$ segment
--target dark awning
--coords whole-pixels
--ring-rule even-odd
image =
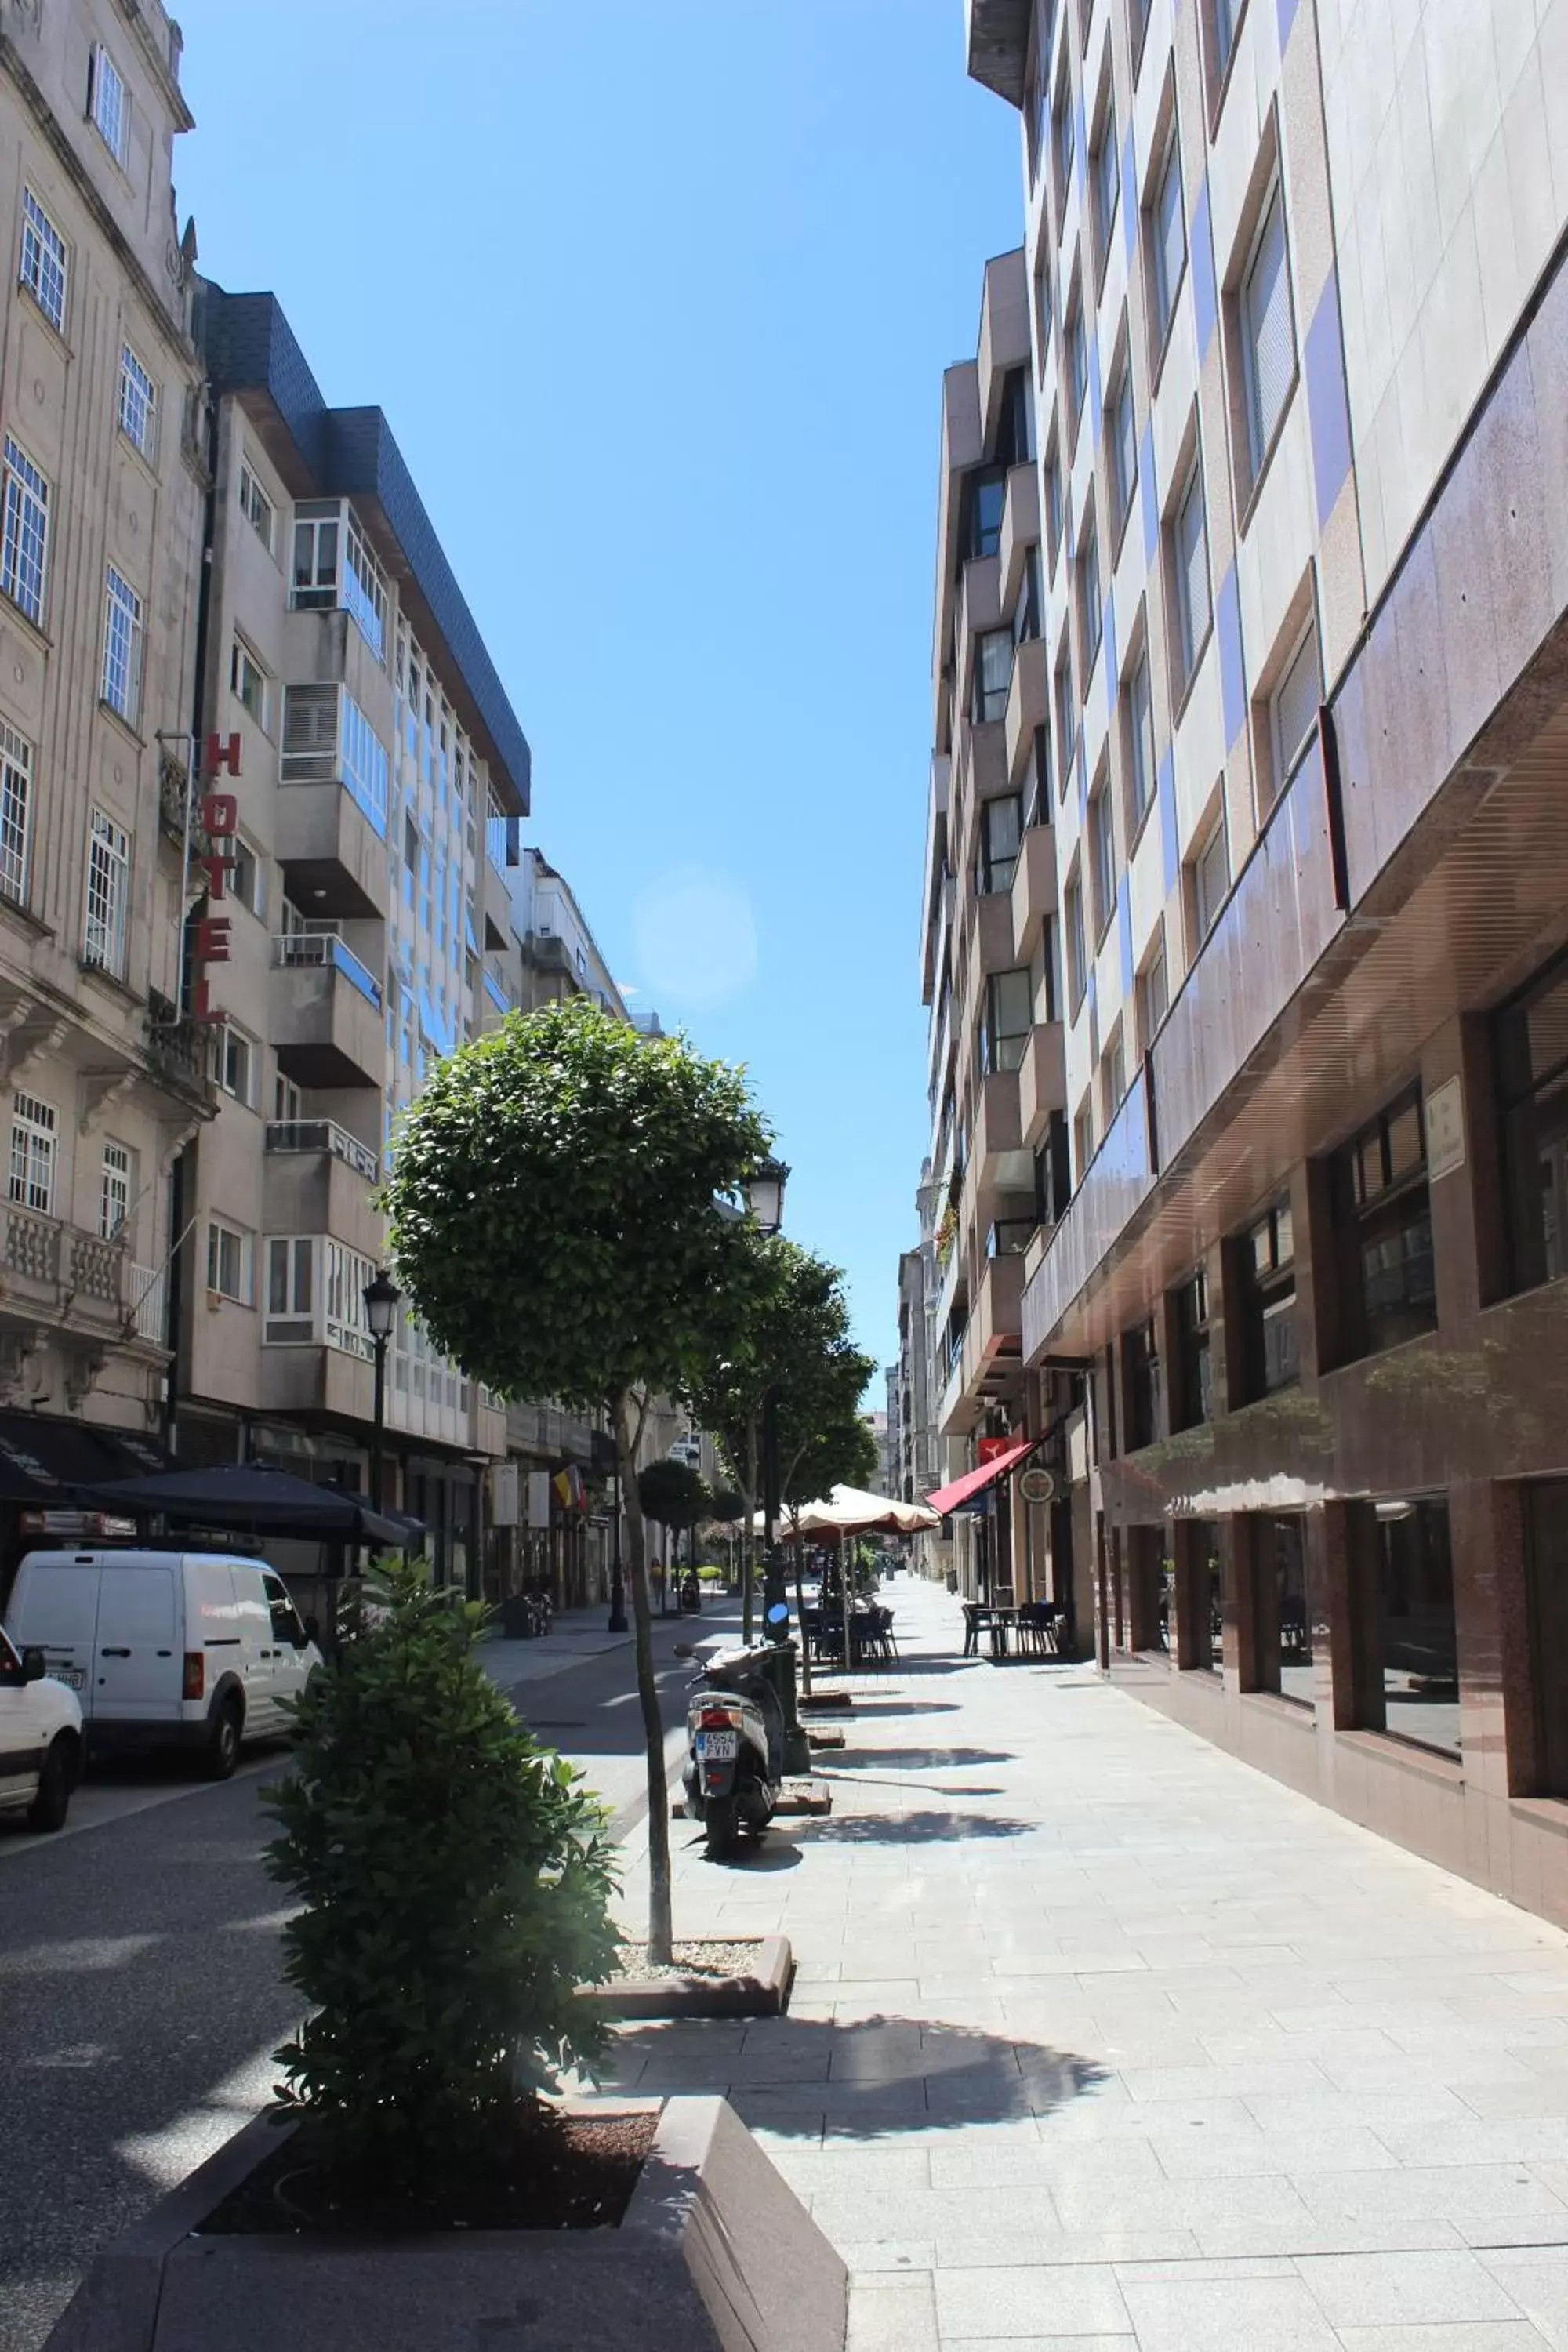
[[[0,1412],[0,1502],[39,1510],[75,1507],[84,1489],[163,1472],[171,1467],[171,1457],[156,1441],[142,1434],[112,1429],[70,1418],[10,1411]]]
[[[94,1487],[90,1498],[102,1508],[138,1517],[156,1515],[185,1524],[249,1535],[291,1536],[307,1540],[370,1542],[402,1548],[420,1523],[383,1516],[350,1489],[311,1482],[264,1465],[233,1464],[205,1469],[175,1470]]]

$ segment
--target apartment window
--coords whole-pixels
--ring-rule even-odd
[[[1175,1333],[1180,1387],[1181,1427],[1209,1423],[1213,1417],[1213,1398],[1208,1294],[1205,1273],[1200,1267],[1175,1294]]]
[[[331,609],[337,604],[340,534],[342,513],[339,501],[303,501],[295,508],[294,560],[291,600],[295,609]]]
[[[365,541],[352,510],[347,517],[346,551],[342,587],[342,602],[378,660],[384,660],[386,593],[380,567]]]
[[[0,721],[0,894],[19,905],[26,904],[28,877],[29,815],[33,748],[13,730]]]
[[[1149,1051],[1169,1009],[1168,978],[1162,921],[1156,950],[1139,976],[1137,986],[1137,1005],[1142,1049],[1145,1054]]]
[[[1109,781],[1102,781],[1089,799],[1088,816],[1090,880],[1096,940],[1102,938],[1115,910],[1117,889],[1117,868]]]
[[[1070,667],[1065,655],[1055,674],[1058,752],[1058,783],[1059,795],[1065,797],[1068,778],[1073,765],[1075,733],[1073,699]]]
[[[239,477],[239,501],[241,511],[271,554],[275,544],[275,509],[249,465],[242,461]]]
[[[1087,402],[1089,377],[1087,330],[1082,301],[1075,295],[1066,331],[1066,353],[1072,436],[1075,439]]]
[[[1055,1225],[1065,1213],[1072,1192],[1067,1122],[1062,1111],[1050,1112],[1046,1137],[1033,1156],[1037,1223],[1048,1228]]]
[[[124,975],[129,909],[131,862],[131,835],[96,807],[90,813],[82,961],[121,979]]]
[[[99,1228],[100,1237],[110,1241],[122,1240],[129,1217],[132,1199],[132,1160],[129,1149],[115,1140],[105,1140],[101,1155]]]
[[[1129,35],[1135,79],[1141,63],[1143,45],[1148,27],[1152,0],[1129,0]]]
[[[122,347],[119,389],[119,428],[150,463],[154,457],[156,441],[157,392],[152,376],[129,343]]]
[[[991,975],[987,982],[983,1039],[983,1066],[986,1074],[1017,1068],[1022,1062],[1033,1016],[1033,992],[1030,971],[1025,967]]]
[[[965,541],[968,560],[995,556],[999,550],[1005,491],[1005,475],[998,467],[972,477],[969,486],[967,527]]]
[[[253,1238],[248,1233],[215,1218],[207,1223],[207,1290],[223,1297],[247,1306],[251,1303]]]
[[[1002,629],[984,633],[977,639],[974,662],[973,717],[977,723],[999,721],[1005,715],[1011,679],[1014,646],[1010,631]]]
[[[113,565],[109,566],[106,578],[102,699],[130,724],[134,725],[140,710],[142,662],[142,609],[141,598]]]
[[[1073,1133],[1074,1160],[1077,1182],[1081,1187],[1094,1155],[1095,1145],[1092,1098],[1086,1093],[1075,1118]]]
[[[995,457],[1005,477],[1013,467],[1029,462],[1033,455],[1033,410],[1026,368],[1020,366],[1009,370],[1004,378],[1000,417],[997,429]]]
[[[1361,1717],[1364,1727],[1456,1758],[1461,1753],[1457,1625],[1447,1506],[1442,1496],[1381,1499],[1371,1507],[1375,1528],[1375,1589],[1371,1606],[1356,1612]]]
[[[1023,580],[1015,612],[1013,632],[1015,646],[1032,640],[1040,635],[1042,603],[1039,551],[1037,545],[1031,545],[1024,551]]]
[[[1076,867],[1064,893],[1063,906],[1070,1008],[1075,1017],[1086,989],[1088,970],[1081,885]]]
[[[1121,176],[1114,104],[1108,87],[1099,138],[1091,162],[1094,183],[1099,257],[1101,271],[1108,262],[1118,206]]]
[[[1289,1203],[1280,1203],[1267,1213],[1249,1231],[1239,1253],[1246,1314],[1246,1382],[1249,1398],[1265,1396],[1294,1384],[1299,1376],[1292,1214]]]
[[[1126,1056],[1122,1034],[1119,1027],[1110,1045],[1102,1056],[1100,1069],[1102,1129],[1108,1132],[1127,1094]]]
[[[1239,317],[1251,479],[1255,482],[1263,467],[1294,380],[1296,362],[1281,186],[1277,177],[1247,262],[1240,290]]]
[[[29,186],[23,189],[23,223],[18,279],[58,332],[64,332],[68,276],[67,246],[52,220]]]
[[[6,436],[4,446],[4,510],[0,543],[0,588],[37,625],[43,625],[47,583],[49,482],[15,439]]]
[[[1520,1291],[1568,1273],[1568,959],[1558,958],[1530,982],[1525,991],[1498,1015],[1494,1035],[1503,1138],[1505,1202],[1512,1287]]]
[[[1156,190],[1152,219],[1152,247],[1153,305],[1156,352],[1163,352],[1168,337],[1186,259],[1184,212],[1176,122],[1173,117],[1163,169]]]
[[[1200,461],[1195,452],[1173,525],[1174,583],[1181,677],[1184,688],[1192,677],[1211,625],[1204,498]]]
[[[1051,823],[1049,794],[1049,739],[1047,728],[1042,724],[1034,729],[1026,767],[1022,797],[1024,829]]]
[[[1043,378],[1049,351],[1052,325],[1052,288],[1048,257],[1042,251],[1036,269],[1034,280],[1035,335],[1037,365]]]
[[[1436,1321],[1434,1255],[1420,1093],[1416,1089],[1398,1099],[1336,1155],[1335,1175],[1340,1204],[1341,1246],[1346,1259],[1342,1289],[1351,1311],[1346,1355],[1376,1352],[1434,1328]]]
[[[267,1243],[267,1312],[269,1318],[310,1318],[314,1317],[314,1246],[310,1237],[273,1237]],[[282,1337],[268,1328],[268,1338]]]
[[[1110,401],[1109,439],[1114,507],[1114,530],[1118,539],[1125,524],[1136,489],[1138,467],[1136,422],[1131,367],[1124,361]]]
[[[267,732],[269,725],[269,681],[257,659],[244,641],[237,636],[231,647],[231,690],[259,728]]]
[[[250,845],[239,835],[230,838],[227,847],[226,895],[244,906],[253,915],[261,916],[264,903],[264,870],[262,863]]]
[[[1146,650],[1140,652],[1124,691],[1131,831],[1135,834],[1153,795],[1156,781],[1156,760],[1149,662]]]
[[[1013,883],[1022,831],[1023,803],[1018,794],[1008,794],[983,803],[981,810],[982,847],[981,888],[986,895],[1009,890]]]
[[[10,1202],[42,1215],[53,1214],[57,1148],[57,1115],[53,1107],[31,1094],[16,1091],[13,1097],[9,1192]]]
[[[1224,814],[1222,808],[1192,864],[1194,919],[1196,941],[1201,944],[1214,926],[1229,888],[1229,875]]]
[[[275,1073],[273,1118],[276,1121],[291,1124],[299,1122],[303,1118],[303,1099],[301,1087],[283,1075],[280,1070]]]
[[[1065,205],[1070,186],[1075,151],[1074,111],[1070,84],[1065,73],[1059,85],[1053,119],[1052,142],[1056,158],[1058,207]]]
[[[1533,1794],[1568,1797],[1568,1482],[1546,1481],[1525,1486],[1526,1563],[1529,1633],[1526,1653],[1531,1677],[1537,1745]]]
[[[1050,567],[1054,570],[1062,534],[1062,481],[1059,457],[1054,446],[1044,469],[1045,519],[1047,554]]]
[[[1163,1381],[1155,1321],[1152,1318],[1124,1335],[1123,1358],[1127,1450],[1133,1451],[1158,1442],[1163,1433]]]
[[[1103,603],[1097,528],[1092,515],[1086,527],[1079,560],[1079,589],[1084,673],[1086,687],[1099,653],[1103,632]]]
[[[1315,620],[1310,621],[1268,702],[1269,761],[1274,797],[1283,789],[1316,727],[1321,698],[1321,688]]]
[[[212,1050],[212,1074],[216,1084],[236,1100],[248,1107],[253,1102],[253,1080],[255,1066],[255,1048],[249,1037],[226,1022],[215,1031]]]
[[[104,142],[118,163],[123,165],[128,153],[130,102],[125,81],[106,48],[100,45],[94,51],[91,96],[91,116]]]

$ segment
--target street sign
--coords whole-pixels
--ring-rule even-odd
[[[1051,1501],[1056,1490],[1054,1476],[1050,1471],[1039,1465],[1031,1465],[1021,1472],[1018,1481],[1020,1495],[1025,1502],[1031,1505],[1042,1505]]]

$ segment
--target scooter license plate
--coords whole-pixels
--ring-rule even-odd
[[[736,1732],[731,1731],[706,1731],[699,1736],[699,1753],[703,1761],[721,1762],[734,1762],[738,1752],[738,1739]]]

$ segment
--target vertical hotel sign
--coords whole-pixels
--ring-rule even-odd
[[[216,790],[218,778],[226,774],[231,782],[238,780],[241,769],[241,736],[236,731],[226,740],[211,734],[203,746],[200,765],[201,795],[195,813],[197,828],[208,845],[192,857],[189,838],[190,813],[187,809],[186,877],[187,891],[193,865],[205,874],[209,904],[220,904],[227,896],[226,877],[236,867],[235,844],[237,834],[237,798],[232,790]],[[209,968],[230,961],[230,917],[209,912],[199,918],[192,928],[188,971],[188,1017],[198,1023],[216,1025],[226,1019],[226,1008],[212,1003]]]

